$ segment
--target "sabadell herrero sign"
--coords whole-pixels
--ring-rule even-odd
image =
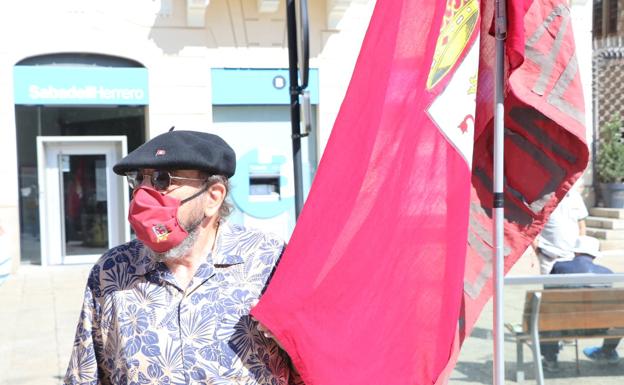
[[[114,68],[90,67],[38,66],[14,66],[14,92],[15,104],[26,105],[148,105],[148,85],[147,70],[143,68]]]

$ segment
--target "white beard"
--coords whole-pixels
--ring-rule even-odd
[[[196,242],[199,234],[200,227],[199,227],[204,218],[203,216],[201,219],[192,224],[187,228],[188,236],[179,244],[171,249],[164,252],[157,252],[153,250],[146,246],[150,253],[153,259],[158,262],[164,262],[168,260],[173,260],[181,258],[190,253]]]

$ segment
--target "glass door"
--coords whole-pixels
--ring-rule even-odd
[[[108,184],[106,172],[106,154],[79,155],[59,154],[60,171],[61,201],[61,220],[63,256],[70,256],[96,254],[103,254],[109,247],[108,229]]]
[[[40,206],[42,251],[42,263],[54,264],[91,263],[98,259],[109,248],[129,240],[129,229],[125,216],[128,200],[122,178],[112,173],[112,167],[125,153],[125,140],[110,140],[117,137],[38,137],[39,151],[45,164],[39,166],[41,199],[44,204]]]

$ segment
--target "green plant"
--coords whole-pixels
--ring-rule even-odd
[[[619,115],[615,115],[604,125],[600,128],[597,153],[597,171],[599,181],[603,183],[620,183],[624,182],[624,142],[622,129],[623,127],[622,119]]]

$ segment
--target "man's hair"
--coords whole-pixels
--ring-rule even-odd
[[[229,180],[226,176],[220,175],[208,175],[207,180],[208,186],[214,185],[216,183],[220,183],[224,185],[226,189],[226,194],[223,202],[219,209],[218,214],[220,218],[224,219],[228,217],[232,213],[233,209],[233,205],[229,202],[228,197],[231,187]]]

